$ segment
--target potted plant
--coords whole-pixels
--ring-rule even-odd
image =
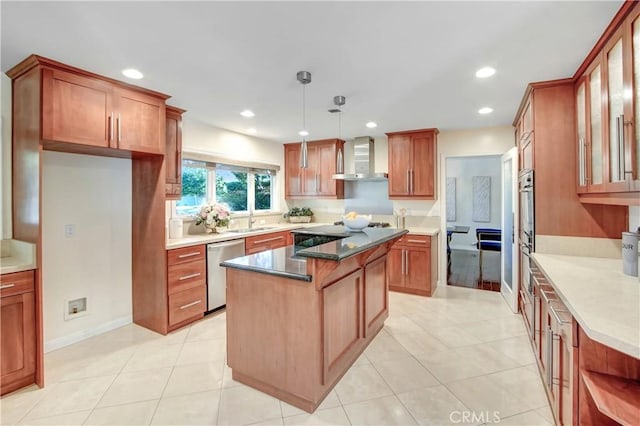
[[[313,215],[313,213],[310,208],[306,207],[292,207],[286,215],[291,223],[306,223],[310,222]]]
[[[217,227],[226,226],[228,225],[230,216],[230,208],[225,204],[215,203],[211,205],[205,205],[201,207],[200,211],[196,217],[196,225],[204,224],[204,225],[208,233],[215,233]]]

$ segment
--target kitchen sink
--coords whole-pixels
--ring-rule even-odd
[[[246,233],[250,232],[266,230],[271,229],[270,227],[257,227],[253,228],[246,228],[230,229],[225,232],[242,233]]]

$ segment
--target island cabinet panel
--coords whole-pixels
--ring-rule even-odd
[[[291,199],[317,198],[338,199],[344,198],[344,180],[334,180],[332,174],[336,174],[338,154],[344,148],[344,141],[339,139],[326,139],[328,140],[311,141],[307,142],[307,154],[308,164],[306,168],[301,168],[301,143],[284,144],[285,170],[285,199]]]
[[[387,133],[389,150],[388,159],[389,189],[389,199],[421,199],[432,200],[436,199],[436,154],[438,129],[425,129],[421,130]]]
[[[0,306],[0,381],[1,385],[0,394],[4,394],[35,382],[37,351],[36,344],[36,312],[34,274],[33,270],[2,275]]]
[[[388,260],[389,290],[427,296],[431,296],[435,288],[437,280],[437,251],[435,247],[432,250],[431,236],[408,234],[399,239],[398,241],[389,252]]]
[[[367,264],[365,268],[364,294],[365,300],[365,333],[364,337],[368,337],[369,335],[374,333],[382,327],[384,321],[388,315],[388,297],[387,270],[387,264],[386,255]]]

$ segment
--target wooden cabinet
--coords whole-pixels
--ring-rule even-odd
[[[271,250],[293,244],[291,241],[292,237],[290,231],[280,231],[248,237],[245,240],[245,253],[248,255],[268,250]]]
[[[437,247],[431,247],[431,240],[433,237],[423,235],[407,234],[400,239],[392,248],[389,253],[388,258],[389,290],[396,291],[427,296],[431,296],[437,282]]]
[[[167,267],[168,319],[168,329],[173,330],[203,317],[207,307],[206,290],[206,245],[200,245],[170,250],[167,251]]]
[[[165,159],[166,187],[165,194],[167,200],[180,200],[182,188],[182,114],[186,111],[181,109],[169,106],[166,106],[166,144]]]
[[[533,83],[528,86],[515,120],[514,125],[523,120],[527,114],[531,114],[532,126],[529,137],[521,137],[518,143],[523,158],[521,165],[531,164],[531,168],[534,172],[534,200],[536,236],[571,236],[605,238],[619,238],[620,234],[628,228],[627,210],[626,206],[608,206],[582,203],[577,191],[578,182],[576,146],[570,142],[576,139],[577,129],[576,87],[572,78],[547,82]],[[586,115],[590,110],[588,102],[589,96],[588,81],[585,90]],[[588,135],[590,130],[588,126],[584,132]],[[563,215],[557,215],[557,211],[562,211]]]
[[[0,394],[8,393],[35,382],[37,349],[36,344],[36,315],[34,271],[26,271],[2,275],[2,281],[0,288],[0,379],[1,386]]]
[[[640,151],[640,131],[638,127],[640,95],[640,6],[629,3],[624,5],[622,9],[626,9],[617,23],[613,23],[602,45],[590,57],[590,62],[576,84],[577,124],[577,170],[578,180],[577,191],[581,196],[581,201],[587,203],[618,204],[640,204],[640,163],[638,159]]]
[[[388,149],[389,199],[421,199],[432,200],[436,199],[436,168],[437,128],[420,130],[388,133]]]
[[[339,199],[344,198],[344,181],[331,178],[336,172],[338,151],[344,150],[344,141],[337,139],[328,139],[330,140],[312,141],[307,142],[308,168],[300,168],[301,143],[284,144],[285,158],[285,199],[308,198],[328,198]]]

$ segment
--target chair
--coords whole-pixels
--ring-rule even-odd
[[[494,251],[501,252],[501,229],[487,228],[477,228],[476,233],[477,241],[476,246],[479,252],[479,277],[478,282],[481,286],[483,282],[483,251]]]

